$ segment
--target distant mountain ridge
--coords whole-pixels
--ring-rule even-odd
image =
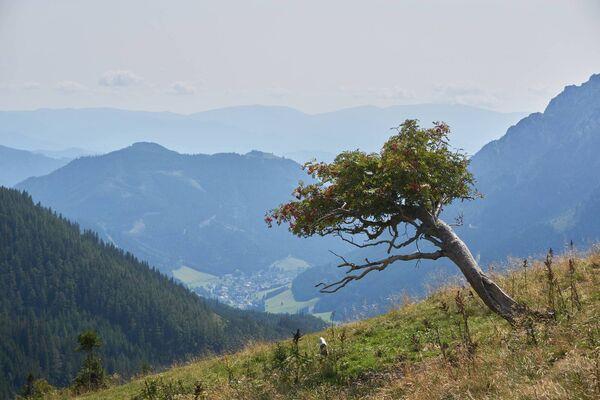
[[[298,180],[307,178],[297,162],[254,150],[244,155],[229,153],[210,155],[188,155],[169,150],[155,143],[141,142],[120,150],[99,156],[83,157],[44,177],[29,179],[15,186],[30,193],[34,199],[97,232],[105,239],[152,263],[166,273],[183,265],[216,275],[221,275],[239,270],[249,272],[266,268],[274,262],[291,255],[313,264],[321,261],[329,248],[343,248],[329,240],[293,238],[283,227],[269,230],[263,220],[265,211],[289,198]]]
[[[0,186],[10,187],[29,177],[45,175],[59,168],[68,163],[71,160],[67,158],[52,158],[41,154],[37,154],[29,151],[15,149],[0,145]]]
[[[301,153],[296,160],[302,162],[313,156],[338,152],[350,148],[359,148],[369,151],[377,151],[376,143],[382,143],[392,128],[407,118],[420,118],[425,124],[436,120],[445,120],[461,132],[454,137],[454,144],[472,154],[492,139],[497,138],[525,114],[521,113],[501,113],[467,106],[424,104],[394,106],[383,108],[369,106],[357,107],[319,114],[309,114],[287,107],[263,106],[239,106],[206,111],[188,115],[163,112],[132,111],[106,108],[74,109],[43,109],[32,111],[0,111],[0,143],[10,146],[34,149],[62,149],[74,146],[83,147],[97,153],[109,152],[139,141],[153,141],[184,153],[248,152],[252,149],[259,149],[281,155]]]
[[[0,398],[13,398],[17,388],[22,387],[29,373],[45,378],[55,385],[68,386],[81,364],[81,356],[75,352],[77,335],[87,329],[97,330],[104,344],[99,351],[109,373],[117,372],[126,376],[139,372],[144,365],[160,368],[192,357],[238,349],[251,340],[268,340],[285,338],[299,327],[303,332],[323,328],[323,323],[315,318],[304,316],[273,315],[234,309],[215,302],[202,299],[127,253],[99,241],[96,234],[89,232],[81,234],[78,226],[58,216],[50,210],[36,205],[28,194],[0,187],[0,313]]]

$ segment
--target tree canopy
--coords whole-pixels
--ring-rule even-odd
[[[87,330],[78,335],[77,341],[79,345],[77,350],[90,353],[96,349],[101,347],[102,342],[99,336],[95,331],[91,330]]]
[[[364,259],[364,263],[351,262],[342,257],[339,267],[348,267],[347,274],[337,282],[318,284],[323,292],[334,292],[374,271],[381,271],[397,261],[449,258],[455,263],[484,302],[493,310],[509,320],[513,320],[513,312],[520,307],[481,271],[470,251],[449,225],[439,218],[443,208],[454,201],[470,200],[480,195],[474,187],[474,178],[468,169],[469,160],[465,154],[451,147],[448,140],[449,126],[442,122],[435,122],[431,128],[421,128],[416,120],[406,120],[384,144],[380,152],[368,154],[358,150],[342,152],[332,163],[311,162],[304,165],[313,180],[310,184],[300,183],[293,193],[295,199],[267,213],[265,220],[268,225],[287,223],[291,232],[299,237],[334,235],[358,247],[386,245],[388,256],[375,260]],[[418,246],[420,238],[428,242],[427,248]],[[403,247],[414,251],[401,253]]]
[[[477,194],[472,174],[467,170],[468,158],[462,153],[451,148],[448,142],[449,126],[439,121],[432,128],[421,129],[416,120],[407,120],[397,129],[397,133],[386,142],[380,152],[368,154],[358,150],[342,152],[332,163],[310,162],[303,166],[316,182],[309,184],[300,183],[293,193],[296,199],[269,212],[266,217],[267,224],[289,222],[290,231],[299,236],[338,234],[365,234],[370,239],[376,239],[390,228],[393,238],[399,235],[394,230],[399,223],[412,223],[414,219],[414,209],[419,208],[437,216],[443,207],[456,199],[465,200],[474,198]]]

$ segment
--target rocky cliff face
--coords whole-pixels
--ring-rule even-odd
[[[477,252],[487,261],[502,258],[509,254],[522,255],[543,251],[550,246],[562,246],[564,242],[572,239],[578,242],[600,238],[600,227],[589,237],[579,237],[572,228],[579,223],[582,210],[580,204],[593,202],[593,194],[600,186],[600,75],[594,75],[585,83],[579,86],[569,86],[551,101],[544,112],[530,115],[508,130],[505,136],[488,144],[472,158],[471,168],[477,178],[477,188],[484,194],[484,199],[456,206],[447,212],[463,212],[466,224],[461,232]],[[583,218],[596,219],[600,226],[600,217],[591,215]]]

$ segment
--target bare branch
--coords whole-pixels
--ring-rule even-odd
[[[344,241],[356,247],[361,248],[372,247],[384,244],[388,244],[387,253],[390,254],[392,249],[399,249],[405,247],[418,240],[422,233],[418,228],[414,236],[410,237],[406,240],[402,242],[397,244],[396,241],[398,238],[399,234],[396,226],[388,228],[394,232],[391,240],[385,239],[377,241],[368,242],[360,243],[355,242],[352,237],[348,238],[344,237],[341,232],[335,232],[334,234],[339,237]],[[408,235],[405,233],[406,237]]]
[[[388,240],[382,240],[374,242],[372,242],[358,243],[353,240],[352,237],[348,238],[344,237],[341,233],[338,232],[334,234],[342,239],[342,240],[359,248],[362,248],[371,247],[386,243],[392,243],[392,241]]]
[[[357,264],[350,262],[341,256],[337,256],[343,261],[337,267],[350,267],[346,274],[349,274],[354,271],[362,271],[358,274],[354,275],[348,275],[339,280],[339,281],[328,284],[321,282],[314,287],[321,287],[320,292],[325,293],[333,293],[346,286],[349,282],[361,279],[369,273],[376,270],[381,271],[388,267],[391,264],[397,261],[406,261],[428,259],[433,261],[445,256],[443,249],[435,252],[429,253],[420,252],[420,251],[409,254],[391,256],[380,260],[373,261],[365,260],[365,264]]]
[[[339,237],[344,241],[356,247],[361,248],[373,247],[384,244],[387,245],[387,253],[390,254],[393,249],[399,249],[407,246],[417,241],[422,237],[424,230],[424,225],[421,223],[417,223],[417,218],[413,210],[408,208],[399,208],[399,215],[393,215],[381,218],[375,220],[370,218],[359,215],[351,215],[345,210],[338,208],[324,218],[331,216],[338,212],[344,212],[348,214],[342,222],[322,229],[319,234],[323,236],[331,234]],[[400,235],[398,228],[398,224],[404,224],[404,235],[408,239],[400,243],[396,243]],[[356,242],[353,238],[353,235],[363,234],[368,238],[361,243]],[[415,231],[414,235],[409,237],[408,232],[409,225],[414,227]],[[387,232],[391,238],[376,240]]]

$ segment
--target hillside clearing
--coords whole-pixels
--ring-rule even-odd
[[[174,277],[182,282],[188,287],[192,289],[197,288],[203,288],[205,289],[211,285],[219,281],[219,277],[208,273],[202,272],[186,266],[181,266],[181,267],[172,271]]]
[[[290,287],[288,289],[270,298],[265,301],[265,311],[272,313],[297,313],[305,310],[309,312],[312,311],[312,308],[319,298],[314,298],[307,301],[296,301]]]

